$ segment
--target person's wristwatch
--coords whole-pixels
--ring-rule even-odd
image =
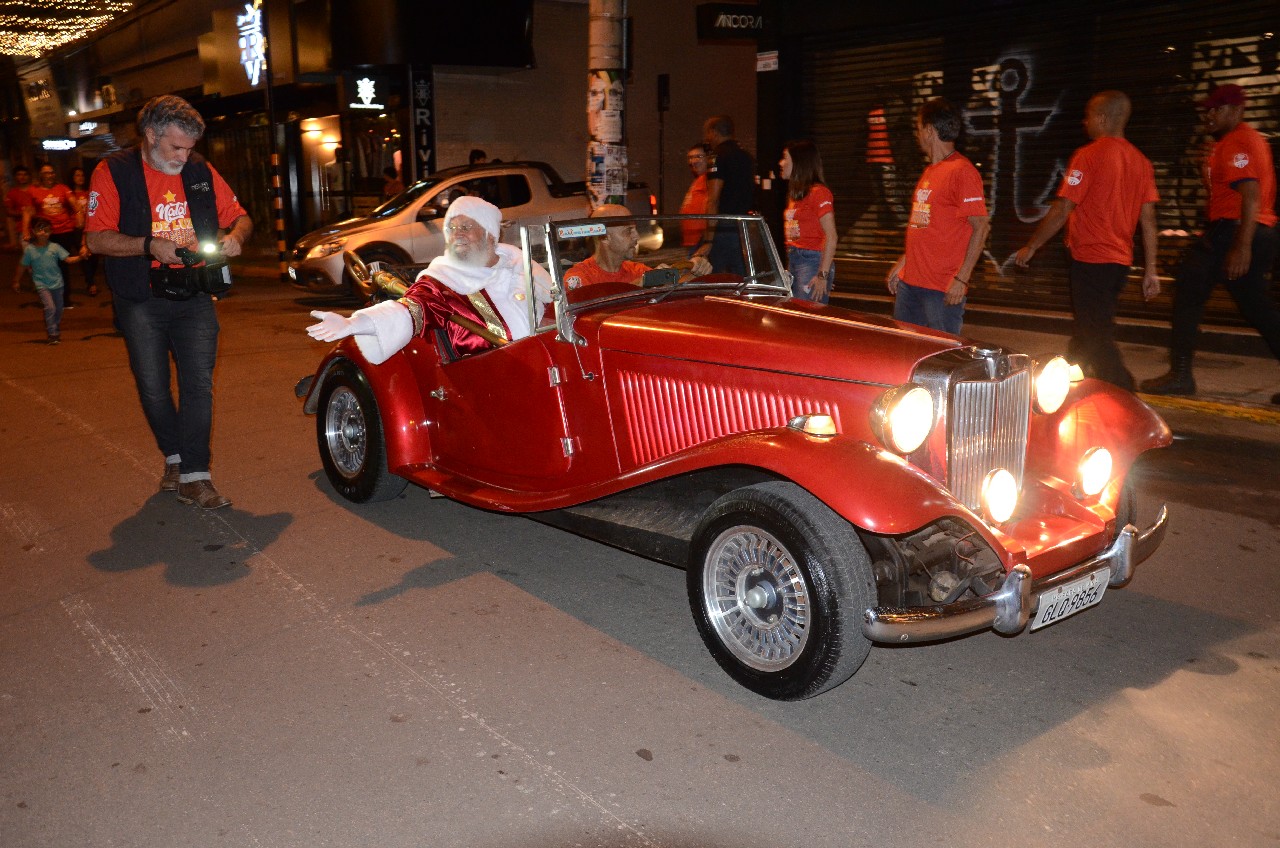
[[[153,238],[153,234],[149,234],[144,237],[142,255],[149,260],[154,258],[151,254],[151,246]]]

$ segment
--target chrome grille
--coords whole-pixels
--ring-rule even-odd
[[[987,474],[995,468],[1004,468],[1014,475],[1020,488],[1023,481],[1031,399],[1031,371],[1023,368],[1000,380],[958,381],[952,383],[948,411],[948,487],[960,501],[975,510],[979,508],[982,484]]]

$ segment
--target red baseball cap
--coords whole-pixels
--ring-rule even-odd
[[[1198,105],[1198,109],[1209,109],[1221,106],[1237,106],[1246,104],[1245,90],[1241,86],[1234,84],[1226,84],[1215,87]]]

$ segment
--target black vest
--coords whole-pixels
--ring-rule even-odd
[[[117,152],[105,160],[112,176],[119,198],[119,233],[131,236],[145,236],[151,232],[152,212],[147,194],[140,147]],[[201,242],[216,240],[218,230],[216,201],[211,170],[204,158],[192,151],[181,173],[189,213],[197,238]],[[141,302],[152,298],[148,272],[152,260],[141,255],[132,257],[103,256],[106,280],[114,294],[129,300]]]

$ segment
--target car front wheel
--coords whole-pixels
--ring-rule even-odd
[[[865,660],[872,645],[861,632],[862,617],[875,595],[869,556],[853,528],[818,499],[792,483],[778,482],[745,487],[723,496],[709,508],[694,535],[687,575],[690,604],[700,635],[719,665],[740,684],[766,697],[787,701],[812,697],[837,686],[853,675]]]
[[[354,364],[343,362],[334,367],[326,377],[321,392],[317,421],[317,442],[326,474],[333,487],[346,499],[358,503],[388,500],[398,496],[407,485],[407,480],[389,473],[384,434],[376,400],[364,376]]]

